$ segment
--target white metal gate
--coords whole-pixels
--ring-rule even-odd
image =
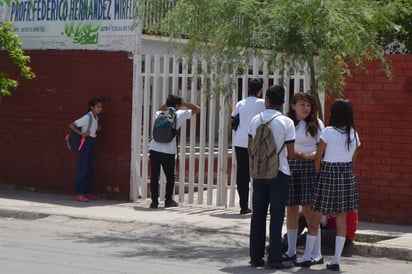
[[[207,85],[213,90],[216,84],[213,67],[204,62],[200,63],[196,59],[190,60],[171,55],[144,54],[135,56],[134,65],[136,72],[134,82],[136,86],[133,98],[133,111],[136,118],[132,130],[131,200],[136,199],[138,195],[144,198],[149,196],[147,187],[150,180],[148,148],[151,137],[151,129],[156,110],[164,103],[169,93],[180,95],[188,101],[197,104],[202,108],[199,115],[192,116],[189,122],[183,125],[180,132],[180,140],[177,165],[175,193],[180,203],[215,205],[229,207],[237,206],[236,177],[236,164],[234,152],[231,148],[232,133],[228,124],[231,112],[230,105],[234,105],[239,100],[247,96],[247,84],[249,78],[258,77],[264,79],[264,93],[270,84],[282,84],[287,90],[284,107],[284,111],[288,110],[290,96],[299,91],[307,91],[309,87],[309,77],[305,69],[296,71],[290,75],[268,74],[265,63],[258,59],[253,59],[245,75],[238,77],[237,86],[230,93],[229,99],[223,94],[215,94],[208,92]],[[159,198],[163,200],[165,191],[165,177],[162,172],[160,180]],[[242,98],[238,98],[240,93]]]

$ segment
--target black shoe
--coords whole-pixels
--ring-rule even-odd
[[[261,259],[251,259],[251,261],[249,263],[251,267],[261,267],[265,265],[265,261],[264,260],[260,258]]]
[[[338,264],[327,264],[326,267],[327,269],[335,271],[340,271],[340,265]]]
[[[244,209],[242,209],[240,210],[240,214],[248,214],[252,212],[252,210],[248,208]]]
[[[172,200],[168,201],[165,201],[165,208],[172,207],[177,207],[178,205],[178,203],[176,201]]]
[[[150,208],[155,209],[159,208],[158,207],[158,203],[154,202],[151,202],[150,207]]]
[[[295,266],[309,268],[312,264],[312,260],[306,260],[304,261],[295,261],[294,264]]]
[[[312,265],[320,264],[324,264],[324,260],[322,256],[320,259],[316,260],[312,260]]]
[[[270,262],[268,261],[266,265],[266,268],[269,269],[284,269],[291,268],[293,267],[293,263],[289,261],[279,262]]]
[[[282,253],[282,260],[285,261],[294,261],[292,262],[296,261],[297,257],[296,258],[296,254],[292,256],[288,256],[286,253]]]

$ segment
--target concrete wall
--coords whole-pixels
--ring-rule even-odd
[[[127,199],[129,192],[132,80],[132,60],[127,59],[127,52],[82,51],[48,51],[25,51],[31,58],[31,65],[38,78],[30,81],[20,79],[20,85],[11,97],[4,98],[0,105],[0,182],[33,187],[38,190],[66,193],[73,193],[77,153],[66,149],[64,140],[69,124],[87,111],[89,99],[99,97],[104,100],[100,123],[103,129],[98,135],[96,146],[96,171],[93,190],[97,193],[105,193]],[[7,54],[0,50],[0,70],[14,73],[18,71],[10,64]],[[120,193],[110,193],[110,186]]]
[[[362,145],[358,152],[358,159],[356,168],[360,195],[360,207],[359,216],[361,220],[384,223],[405,224],[412,225],[412,110],[411,106],[412,92],[412,55],[389,55],[389,59],[393,68],[393,79],[389,80],[379,70],[378,63],[370,63],[368,75],[361,72],[355,73],[353,78],[348,79],[348,84],[345,90],[345,97],[353,101],[355,113],[355,124],[360,136]],[[329,106],[326,106],[326,125],[328,122],[328,116]]]

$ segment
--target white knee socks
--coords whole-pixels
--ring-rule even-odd
[[[320,260],[322,258],[321,249],[321,231],[319,228],[316,238],[312,252],[311,257],[314,260]]]
[[[334,256],[331,261],[331,264],[339,264],[341,256],[345,242],[345,239],[347,238],[340,236],[336,236],[335,241],[335,252]]]
[[[296,229],[288,229],[287,231],[288,249],[286,253],[287,256],[291,257],[295,255],[296,253],[297,236],[298,230]]]
[[[313,249],[316,239],[317,236],[312,236],[308,234],[307,234],[306,238],[306,242],[305,249],[303,257],[298,260],[297,261],[297,262],[301,262],[311,260],[311,257]]]

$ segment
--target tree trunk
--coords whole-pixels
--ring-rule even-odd
[[[314,98],[318,114],[318,116],[323,122],[324,118],[319,95],[318,84],[316,77],[315,70],[315,61],[313,56],[310,56],[307,60],[309,68],[310,76],[310,87],[309,94],[311,94]]]

